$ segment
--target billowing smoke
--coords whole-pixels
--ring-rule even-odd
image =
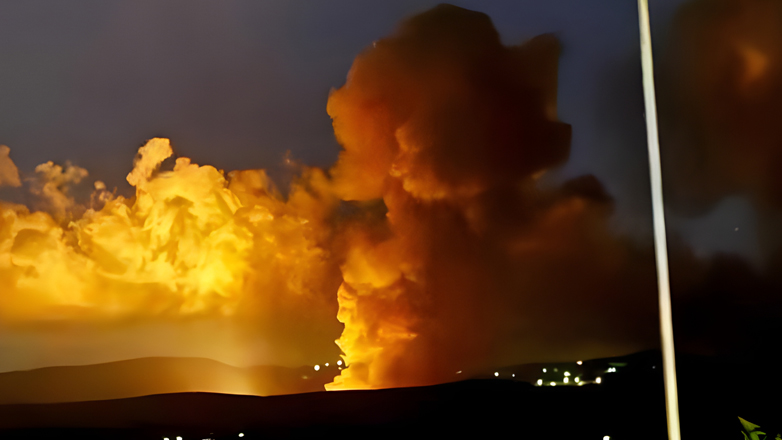
[[[341,350],[347,366],[329,389],[420,385],[458,379],[492,366],[517,362],[583,358],[621,354],[657,345],[653,260],[650,253],[610,234],[607,223],[614,202],[594,176],[584,176],[557,186],[542,183],[541,175],[567,161],[571,127],[557,120],[556,87],[559,44],[548,34],[514,47],[504,47],[488,16],[444,4],[404,22],[393,36],[378,41],[356,58],[345,85],[330,95],[327,108],[343,151],[330,172],[305,167],[285,197],[278,192],[263,170],[225,172],[179,157],[172,164],[173,150],[167,139],[153,139],[140,149],[128,181],[136,190],[135,198],[118,197],[98,181],[89,205],[77,205],[68,188],[87,176],[81,168],[44,164],[25,182],[43,204],[38,212],[21,205],[3,204],[0,227],[0,316],[5,329],[62,328],[79,324],[82,334],[102,334],[148,324],[132,345],[112,349],[115,356],[141,355],[160,341],[150,341],[150,328],[192,328],[203,323],[220,323],[180,337],[171,354],[201,345],[202,353],[232,363],[314,363]],[[0,151],[0,183],[17,186],[21,183],[6,148]],[[245,342],[236,346],[203,335],[223,324]]]
[[[376,42],[356,59],[344,86],[330,95],[328,107],[337,138],[345,148],[332,172],[337,192],[346,200],[383,199],[375,207],[379,212],[346,226],[347,252],[339,295],[341,320],[346,328],[339,342],[350,367],[332,386],[353,388],[434,383],[454,377],[454,371],[471,372],[493,363],[520,361],[544,345],[549,357],[568,349],[579,351],[618,343],[622,337],[605,331],[634,317],[643,341],[649,343],[642,325],[654,332],[651,271],[629,275],[633,252],[610,236],[605,225],[613,204],[596,179],[588,175],[557,189],[544,190],[537,184],[541,174],[567,160],[571,127],[556,120],[556,78],[559,47],[555,38],[545,35],[515,47],[503,47],[487,15],[444,5],[405,21],[394,36]],[[627,347],[638,342],[639,332],[625,332]],[[629,278],[644,282],[630,286]]]
[[[659,85],[662,153],[664,161],[666,199],[676,211],[691,214],[703,214],[727,196],[746,198],[757,213],[758,223],[752,232],[757,233],[763,263],[754,267],[734,256],[720,254],[696,270],[686,266],[672,268],[672,276],[691,279],[682,296],[679,309],[674,311],[683,344],[698,351],[710,346],[713,353],[759,352],[774,344],[768,339],[775,333],[782,316],[782,282],[778,275],[782,266],[782,235],[779,224],[782,201],[782,140],[778,124],[782,117],[782,2],[762,0],[695,0],[686,4],[679,10],[661,53]],[[720,240],[721,230],[712,239]]]
[[[701,212],[726,195],[739,194],[748,195],[760,203],[779,206],[782,201],[782,176],[778,171],[782,162],[778,125],[782,117],[782,3],[765,0],[698,0],[685,5],[679,12],[663,53],[661,80],[661,109],[663,153],[670,174],[669,199],[692,211]]]

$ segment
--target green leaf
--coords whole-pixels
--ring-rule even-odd
[[[759,425],[756,425],[743,419],[743,418],[739,417],[739,419],[746,432],[750,433],[754,431],[757,428],[759,428]]]

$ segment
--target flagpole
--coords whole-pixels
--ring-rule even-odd
[[[638,0],[642,69],[646,121],[652,198],[655,251],[658,281],[660,324],[668,433],[669,440],[680,440],[679,416],[676,377],[674,347],[667,251],[660,158],[653,69],[648,0]]]

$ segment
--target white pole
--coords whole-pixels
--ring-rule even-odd
[[[663,366],[669,440],[681,440],[679,418],[671,306],[664,210],[656,108],[648,4],[648,0],[638,0],[642,67],[645,106],[653,213],[656,263],[657,267]]]

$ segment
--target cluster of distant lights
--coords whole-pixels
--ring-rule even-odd
[[[573,377],[569,371],[564,371],[562,383],[566,384],[570,384],[570,379],[572,376],[574,384],[578,384],[580,386],[587,382],[583,381],[580,377]],[[606,371],[606,373],[610,373],[617,372],[616,367],[609,367]],[[602,377],[596,377],[593,382],[597,384],[602,384]],[[535,383],[539,386],[544,386],[544,382],[543,379],[538,379]],[[545,385],[552,386],[556,386],[558,382],[552,381]],[[493,376],[499,377],[501,372],[495,371]],[[603,440],[611,440],[610,436],[603,436]],[[549,369],[545,368],[541,368],[543,373],[547,373]],[[580,366],[584,362],[580,360],[575,363]],[[455,372],[459,375],[462,371]],[[511,374],[511,377],[515,377],[515,374]],[[554,368],[555,373],[558,368]]]
[[[571,373],[565,370],[564,375],[562,382],[564,384],[570,384]],[[577,377],[573,377],[573,383],[580,386],[589,382],[584,381],[579,377],[575,376]],[[539,386],[544,386],[544,382],[543,379],[538,379],[536,383]],[[602,382],[601,377],[596,377],[593,382],[599,384]],[[545,385],[550,386],[556,386],[558,382],[552,381]],[[547,372],[547,368],[543,368],[543,373]]]
[[[538,379],[535,383],[539,386],[555,386],[558,384],[556,381],[552,381],[545,385],[543,379]],[[565,371],[563,375],[562,384],[570,384],[571,372]],[[590,382],[582,380],[580,377],[573,377],[573,382],[579,386]],[[598,376],[591,382],[598,384],[602,384],[602,378]],[[612,373],[618,370],[614,367],[609,367],[606,371],[606,373]],[[583,361],[580,360],[575,363],[579,366],[583,364]],[[542,368],[542,372],[545,373],[548,371],[547,368]],[[603,439],[607,439],[610,437],[607,436]],[[555,373],[557,370],[555,367],[554,369]]]
[[[569,371],[564,371],[561,382],[553,381],[546,382],[542,379],[538,379],[536,382],[536,386],[556,386],[560,384],[572,385],[576,385],[580,386],[586,383],[591,383],[602,384],[602,378],[598,376],[592,381],[586,381],[577,376],[573,376]],[[606,373],[613,373],[617,372],[617,367],[609,367],[606,371]],[[494,377],[500,377],[500,371],[494,371]],[[541,368],[543,373],[547,373],[549,369],[545,368]],[[583,361],[580,360],[575,363],[578,365],[583,365]],[[511,377],[515,378],[516,374],[511,374]],[[557,372],[558,368],[554,368],[553,371]],[[462,373],[462,371],[457,371],[456,374]],[[609,437],[605,437],[607,440]]]
[[[338,360],[336,364],[337,365],[339,370],[342,370],[343,362],[342,360]],[[321,368],[320,364],[316,365],[312,368],[316,371],[319,371]],[[325,362],[324,367],[329,367],[330,364]]]

